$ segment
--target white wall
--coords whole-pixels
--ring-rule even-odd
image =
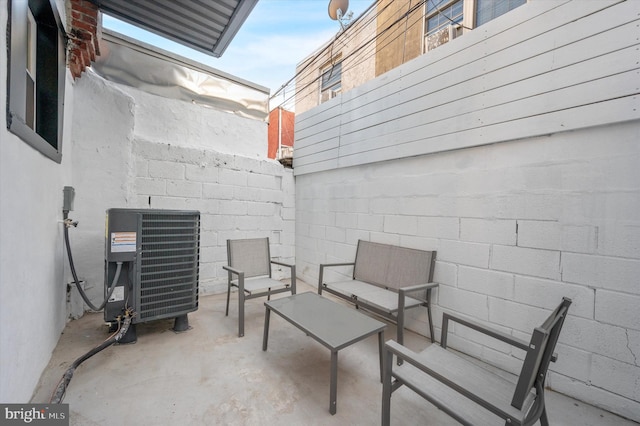
[[[28,402],[65,325],[67,284],[71,281],[63,239],[62,216],[63,186],[74,186],[76,196],[71,218],[79,222],[78,227],[69,229],[76,270],[94,304],[99,304],[103,297],[105,211],[115,207],[187,208],[202,211],[201,269],[200,274],[201,292],[216,292],[227,288],[221,266],[226,258],[226,239],[253,236],[271,236],[273,256],[291,262],[294,258],[294,194],[293,173],[267,158],[267,124],[183,102],[153,96],[107,82],[88,70],[77,81],[67,78],[62,163],[58,164],[45,158],[0,125],[0,301],[0,402]],[[0,45],[6,45],[7,8],[0,6]],[[6,82],[6,66],[0,68],[0,81]],[[5,101],[0,103],[0,117],[6,117]],[[0,49],[0,62],[6,63],[6,49]],[[2,82],[0,98],[6,99],[6,86]]]
[[[43,369],[47,364],[65,323],[65,307],[66,289],[64,268],[62,214],[63,188],[70,180],[70,145],[68,132],[63,133],[62,150],[62,163],[58,164],[42,155],[7,130],[5,121],[6,113],[7,50],[6,43],[7,7],[3,4],[0,8],[0,61],[0,115],[2,122],[0,129],[0,353],[0,400],[4,403],[24,403],[29,401]],[[65,122],[69,123],[72,116],[71,101],[65,107]],[[68,77],[66,99],[70,96],[70,81]]]
[[[268,124],[177,100],[167,99],[106,81],[89,71],[77,81],[74,93],[77,113],[74,117],[72,140],[76,196],[75,211],[70,214],[80,224],[71,233],[76,269],[94,303],[102,302],[104,286],[104,239],[105,211],[110,208],[151,208],[200,210],[201,216],[200,292],[205,293],[226,291],[226,276],[221,267],[226,263],[226,239],[268,235],[271,239],[273,256],[289,261],[294,260],[294,188],[292,171],[266,158]],[[239,155],[228,154],[236,146]]]
[[[264,159],[267,155],[267,146],[264,141],[267,124],[257,120],[249,120],[238,115],[221,112],[213,108],[157,96],[128,86],[120,85],[121,89],[135,98],[135,128],[136,138],[183,147],[208,149],[223,153],[258,159]]]
[[[637,37],[628,37],[636,26],[640,4],[634,1],[544,2],[530,3],[371,82],[300,116],[296,123],[296,221],[296,262],[303,279],[317,283],[319,263],[353,261],[358,238],[438,251],[434,281],[441,283],[435,297],[434,320],[438,339],[442,311],[452,311],[470,316],[517,337],[525,339],[564,295],[574,299],[558,347],[559,361],[551,366],[548,385],[557,390],[640,422],[640,319],[638,315],[640,263],[640,112],[637,107],[637,61],[628,57],[638,46]],[[454,347],[515,372],[520,368],[522,354],[457,328],[449,340]],[[476,62],[478,76],[470,83],[458,81],[462,55],[472,57],[493,56]],[[541,34],[528,33],[527,49],[510,47],[511,40],[519,40],[518,27],[535,23]],[[425,312],[414,315],[408,327],[427,333]],[[495,32],[506,45],[479,42],[481,38],[493,39]],[[517,85],[546,68],[534,84]],[[583,57],[583,66],[568,64]],[[610,28],[595,30],[599,21]],[[449,87],[464,84],[464,92]],[[508,100],[520,96],[524,103]],[[552,90],[558,83],[566,88]],[[437,66],[441,73],[429,72]]]

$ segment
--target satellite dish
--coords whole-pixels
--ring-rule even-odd
[[[328,11],[329,17],[333,20],[340,20],[346,13],[348,9],[349,5],[349,0],[330,0],[328,7]]]

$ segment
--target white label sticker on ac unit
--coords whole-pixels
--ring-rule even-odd
[[[114,289],[112,294],[110,298],[109,297],[109,302],[113,302],[120,301],[124,300],[124,286],[116,286]]]
[[[111,253],[122,252],[136,252],[136,232],[112,232],[111,235]]]

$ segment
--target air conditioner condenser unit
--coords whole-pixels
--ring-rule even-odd
[[[105,298],[111,286],[115,286],[104,309],[104,320],[114,326],[127,309],[133,309],[135,314],[128,332],[120,343],[136,341],[135,324],[162,319],[175,318],[174,331],[184,331],[189,328],[187,313],[198,310],[200,213],[196,211],[115,208],[107,210],[105,248]]]

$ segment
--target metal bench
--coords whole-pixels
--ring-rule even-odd
[[[358,240],[355,262],[341,263],[321,264],[319,274],[318,295],[325,291],[352,303],[357,307],[373,312],[397,323],[397,341],[402,345],[406,310],[422,306],[427,308],[429,330],[432,341],[434,333],[431,312],[431,290],[439,285],[432,281],[436,252],[408,248],[360,240]],[[340,266],[353,266],[352,279],[338,282],[323,282],[324,268]]]

